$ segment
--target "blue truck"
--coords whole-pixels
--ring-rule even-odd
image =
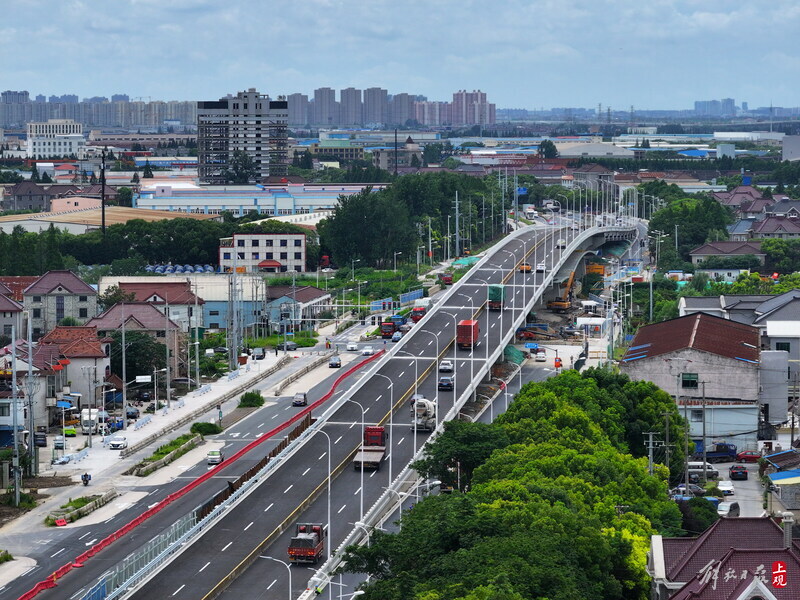
[[[737,447],[733,444],[722,442],[712,442],[707,446],[705,456],[708,463],[722,462],[735,462],[737,454]],[[692,456],[692,460],[703,460],[703,452],[704,444],[702,439],[694,440],[695,446],[694,454]]]

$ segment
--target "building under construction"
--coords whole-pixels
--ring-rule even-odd
[[[267,176],[285,176],[289,168],[286,161],[288,108],[287,101],[282,97],[272,101],[268,96],[259,94],[254,87],[245,92],[238,92],[236,96],[229,95],[217,101],[199,101],[197,109],[198,133],[198,172],[201,183],[214,184],[226,184],[226,170],[235,152],[242,151],[248,154],[256,166],[258,175],[252,183],[257,183]]]

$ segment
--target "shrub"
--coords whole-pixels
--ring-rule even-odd
[[[214,423],[206,422],[195,422],[190,429],[191,433],[200,435],[205,436],[217,434],[223,432],[220,426]]]
[[[157,448],[153,455],[144,459],[145,462],[153,462],[161,459],[180,447],[195,436],[192,434],[184,434],[168,443]]]
[[[242,395],[238,405],[239,408],[250,407],[261,407],[264,403],[264,399],[259,391],[249,391]]]
[[[0,564],[1,564],[8,561],[14,560],[13,556],[7,551],[5,550],[0,550]]]

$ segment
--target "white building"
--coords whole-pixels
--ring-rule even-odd
[[[275,273],[291,271],[304,272],[306,261],[306,234],[264,234],[248,233],[246,234],[235,234],[230,238],[224,238],[220,239],[219,258],[219,265],[223,271],[228,272],[252,273],[257,272]]]
[[[79,159],[84,159],[86,155],[86,146],[81,124],[69,119],[52,119],[45,122],[31,122],[27,124],[27,141],[26,158],[55,158],[74,155]]]

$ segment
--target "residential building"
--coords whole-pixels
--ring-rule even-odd
[[[12,335],[12,328],[15,332],[17,337],[23,337],[24,335],[22,315],[23,307],[20,303],[12,299],[12,290],[0,281],[0,336],[7,339],[9,342],[13,340]]]
[[[258,316],[261,323],[268,326],[271,331],[281,331],[288,321],[292,329],[305,329],[314,327],[321,312],[331,310],[331,296],[327,291],[311,286],[266,286],[265,291],[265,301],[263,307]]]
[[[195,295],[189,282],[185,280],[165,281],[152,279],[148,283],[123,283],[119,286],[122,291],[128,294],[133,294],[133,302],[145,302],[155,306],[158,310],[172,321],[178,324],[182,332],[189,333],[196,328],[204,328],[203,317],[203,308],[204,300]]]
[[[653,534],[647,560],[647,572],[651,579],[651,600],[793,600],[798,596],[794,584],[800,570],[800,546],[794,536],[793,527],[794,519],[788,512],[779,524],[772,516],[720,518],[698,536],[670,538]],[[789,584],[784,587],[774,585],[774,567],[780,561],[788,572]]]
[[[338,105],[335,99],[335,90],[327,87],[315,89],[311,113],[311,123],[319,126],[330,127],[337,125],[339,117],[338,112]]]
[[[225,272],[252,272],[280,273],[290,271],[303,273],[306,269],[306,234],[272,234],[247,233],[235,234],[229,238],[220,239],[219,262],[221,270]]]
[[[738,186],[729,191],[721,192],[713,192],[712,197],[724,205],[737,209],[744,202],[749,202],[763,198],[762,192],[748,184]]]
[[[406,93],[394,94],[391,99],[389,105],[389,123],[396,125],[405,126],[408,121],[412,121],[416,118],[414,106],[414,96]]]
[[[287,96],[288,112],[288,126],[306,126],[310,123],[309,106],[309,99],[307,95],[299,93],[295,93]]]
[[[766,254],[761,250],[761,241],[749,241],[745,242],[735,241],[721,241],[719,242],[710,242],[702,245],[690,251],[690,255],[692,264],[698,265],[710,258],[718,258],[723,259],[750,255],[755,256],[758,260],[763,266]]]
[[[388,123],[389,116],[388,111],[388,94],[387,90],[381,88],[373,87],[364,90],[364,124],[368,126],[380,126]]]
[[[771,216],[784,217],[792,219],[800,219],[800,202],[792,200],[787,198],[771,203],[763,209],[766,216]]]
[[[350,87],[340,91],[340,113],[339,126],[350,126],[361,125],[363,122],[362,90]]]
[[[460,90],[454,93],[451,107],[451,119],[453,125],[487,125],[496,123],[496,108],[494,104],[488,103],[486,93],[479,90],[475,90],[471,92],[464,90]]]
[[[33,338],[37,340],[53,329],[66,317],[70,317],[83,324],[96,315],[97,309],[97,291],[68,270],[54,270],[45,273],[23,291],[23,306],[30,316]]]
[[[352,144],[350,140],[333,140],[330,139],[310,144],[307,148],[313,156],[328,157],[343,161],[360,160],[364,160],[364,150],[363,146],[357,146]]]
[[[179,366],[183,374],[187,372],[185,359],[186,347],[178,324],[168,318],[154,305],[147,302],[118,303],[87,322],[87,326],[96,328],[99,336],[104,337],[120,330],[124,327],[128,331],[134,331],[146,333],[157,342],[165,345],[169,348],[171,373],[175,377],[179,372]]]
[[[577,168],[573,170],[574,185],[589,188],[596,188],[600,185],[606,183],[614,183],[614,172],[601,165],[594,163],[590,163]]]
[[[238,92],[236,96],[229,95],[217,101],[202,101],[197,103],[198,135],[198,175],[201,182],[208,184],[227,184],[226,172],[235,153],[244,152],[253,160],[257,173],[254,184],[271,175],[286,175],[289,169],[286,162],[288,105],[283,97],[273,100],[268,96],[258,93],[254,87],[246,91]]]
[[[45,122],[27,122],[27,142],[26,157],[34,158],[64,157],[74,155],[79,159],[84,159],[86,155],[85,148],[86,144],[82,125],[70,119],[50,119]]]
[[[34,182],[28,180],[17,183],[9,188],[4,195],[2,210],[24,210],[45,211],[49,210],[49,203],[50,197],[45,188]]]
[[[642,327],[638,331],[620,364],[620,370],[635,380],[651,381],[661,388],[674,394],[679,408],[689,418],[691,438],[725,439],[741,448],[755,447],[760,436],[765,439],[774,434],[771,426],[784,421],[788,410],[788,352],[761,352],[758,328],[702,313],[698,313]]]
[[[452,123],[451,108],[451,104],[447,102],[425,101],[415,103],[415,119],[420,125],[429,126],[437,126],[446,125]]]
[[[792,216],[769,216],[761,220],[755,221],[751,226],[750,234],[753,238],[760,239],[795,239],[800,237],[800,220]]]
[[[397,168],[421,167],[423,163],[423,152],[419,145],[409,135],[404,144],[396,149],[394,147],[372,148],[373,164],[378,167],[385,170],[393,171]],[[483,174],[483,170],[481,166],[481,174]]]

